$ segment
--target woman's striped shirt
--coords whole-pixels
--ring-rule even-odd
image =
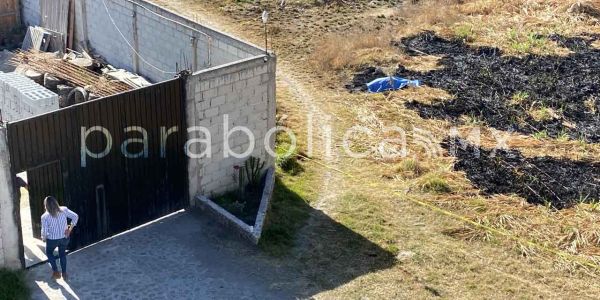
[[[41,236],[46,239],[53,240],[62,239],[66,237],[65,234],[68,225],[67,222],[67,218],[71,219],[71,223],[74,227],[77,223],[79,218],[77,214],[67,208],[63,206],[64,207],[60,207],[60,211],[55,217],[47,212],[42,215],[41,220]]]

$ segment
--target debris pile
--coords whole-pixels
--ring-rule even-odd
[[[120,81],[109,79],[86,68],[81,66],[81,63],[67,58],[65,59],[58,58],[51,54],[39,52],[30,51],[26,52],[19,52],[13,57],[12,61],[15,65],[24,66],[41,73],[46,77],[55,77],[74,87],[82,87],[91,93],[99,97],[104,97],[124,92],[132,89],[132,87]],[[51,80],[52,84],[46,88],[52,88],[56,86],[56,82]]]
[[[140,76],[122,69],[118,69],[106,63],[102,57],[97,56],[93,57],[85,51],[77,52],[64,47],[68,44],[64,34],[42,27],[34,26],[28,28],[20,50],[13,53],[0,53],[0,62],[3,66],[2,71],[13,71],[25,76],[60,96],[60,108],[65,107],[78,103],[101,97],[105,97],[125,92],[133,89],[151,85],[152,84]],[[46,8],[51,11],[59,24],[54,24],[52,28],[62,24],[62,10],[55,10],[49,3]]]
[[[63,37],[61,33],[56,32],[40,27],[29,27],[26,34],[22,44],[21,49],[26,51],[31,50],[37,50],[46,52],[55,52],[57,51],[61,53],[64,52]]]

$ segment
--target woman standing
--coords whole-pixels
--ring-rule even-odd
[[[41,234],[42,239],[46,244],[46,254],[53,271],[52,278],[56,279],[60,279],[62,275],[58,271],[54,254],[54,250],[58,247],[63,280],[68,280],[67,271],[67,265],[66,250],[68,243],[68,239],[78,220],[78,215],[70,210],[66,207],[60,207],[56,198],[49,196],[44,199],[44,204],[46,211],[41,218],[41,225],[42,223]],[[71,226],[68,226],[66,218],[71,219]]]

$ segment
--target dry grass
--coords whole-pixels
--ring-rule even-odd
[[[577,1],[556,0],[552,1],[534,0],[525,1],[515,0],[504,1],[482,0],[465,1],[451,0],[425,0],[412,4],[407,4],[385,13],[405,21],[405,26],[385,27],[364,21],[360,25],[365,30],[353,30],[341,33],[329,33],[315,43],[310,59],[316,63],[318,72],[328,76],[332,73],[343,74],[345,79],[354,70],[363,65],[395,66],[399,64],[411,70],[424,71],[438,69],[439,57],[430,55],[417,57],[405,55],[398,49],[390,45],[392,41],[426,30],[431,30],[442,36],[453,39],[458,39],[472,44],[498,47],[508,55],[521,55],[530,53],[548,55],[566,55],[570,51],[545,37],[552,33],[571,35],[600,31],[600,20],[581,13],[574,13],[568,9]],[[590,5],[600,6],[595,0]]]
[[[398,174],[403,178],[408,178],[410,179],[417,178],[427,173],[428,171],[427,167],[423,166],[423,164],[418,160],[411,158],[406,159],[402,160],[395,170],[397,174]]]
[[[488,227],[504,230],[513,235],[546,247],[579,256],[587,261],[596,261],[600,253],[600,244],[596,243],[598,235],[598,228],[595,224],[600,218],[599,205],[579,203],[575,208],[558,211],[542,206],[530,205],[517,196],[504,196],[482,197],[462,173],[451,171],[452,162],[442,158],[428,158],[423,149],[409,142],[408,148],[410,155],[421,158],[398,160],[392,176],[386,176],[401,184],[397,189],[407,191],[413,197],[420,198],[466,217]],[[519,150],[526,156],[549,156],[572,159],[600,161],[600,146],[569,140],[535,140],[527,136],[483,128],[481,134],[481,145],[490,148],[497,146],[496,136],[501,138],[508,134],[507,144],[510,148]],[[357,123],[376,129],[372,124],[388,124],[392,119],[396,125],[403,126],[404,122],[434,132],[438,141],[448,132],[451,125],[444,122],[420,119],[400,105],[393,105],[402,101],[402,92],[396,92],[387,97],[369,95],[366,109],[351,100]],[[494,240],[487,231],[469,226],[458,228],[449,228],[447,234],[469,241],[477,240],[490,242]],[[544,259],[553,254],[527,244],[511,241],[505,243],[507,247],[513,247],[520,254],[528,258],[535,257]],[[461,126],[458,131],[461,136],[465,137],[473,132],[474,126]],[[561,266],[571,271],[582,264],[562,264]],[[373,162],[380,161],[376,156],[372,156]],[[425,168],[428,172],[414,171]]]
[[[381,32],[372,34],[358,33],[354,33],[347,35],[329,35],[322,39],[316,46],[312,59],[321,70],[331,70],[336,71],[360,65],[365,62],[378,62],[382,64],[389,63],[397,55],[390,45],[391,34],[383,34]]]
[[[410,22],[410,27],[419,30],[435,25],[440,26],[450,26],[461,20],[464,16],[459,13],[459,4],[464,1],[454,0],[425,0],[403,6],[398,12],[398,15]]]
[[[596,20],[588,16],[567,12],[574,1],[560,0],[474,0],[470,1],[424,1],[395,14],[405,19],[408,25],[392,34],[376,35],[368,23],[363,32],[326,30],[320,24],[324,17],[302,19],[291,26],[297,35],[279,35],[277,43],[285,46],[277,49],[282,62],[318,90],[316,100],[337,116],[334,147],[341,148],[342,131],[355,125],[365,126],[375,132],[368,138],[362,135],[350,140],[356,149],[375,149],[367,159],[352,159],[341,156],[336,166],[351,176],[335,182],[329,189],[343,191],[343,195],[327,201],[326,210],[328,215],[382,248],[400,253],[410,251],[416,254],[390,268],[364,274],[317,296],[324,298],[433,298],[432,289],[449,298],[595,298],[600,291],[597,285],[588,285],[595,273],[568,257],[547,252],[544,248],[560,251],[593,262],[600,262],[598,238],[599,204],[580,204],[570,209],[558,211],[547,207],[531,205],[516,195],[482,196],[463,173],[452,171],[453,161],[440,151],[441,156],[429,157],[421,144],[412,143],[410,131],[415,127],[432,132],[432,140],[439,142],[447,135],[452,125],[445,121],[424,119],[402,105],[408,98],[428,102],[452,98],[443,91],[425,88],[404,90],[387,95],[350,95],[340,89],[328,90],[321,81],[332,74],[346,75],[362,64],[403,65],[416,70],[437,69],[438,56],[409,57],[389,46],[389,41],[423,30],[432,30],[445,37],[458,38],[472,44],[501,47],[508,54],[538,53],[543,54],[563,54],[566,50],[545,39],[539,39],[531,33],[556,33],[570,35],[600,31]],[[527,136],[482,128],[483,146],[496,147],[493,133],[510,136],[507,144],[528,156],[546,155],[581,160],[600,161],[600,145],[570,140],[537,140]],[[408,159],[384,160],[379,150],[380,140],[394,136],[382,130],[391,125],[408,130]],[[288,124],[305,132],[304,110],[295,106],[298,100],[282,90],[288,90],[286,83],[278,82],[279,105],[287,109]],[[490,228],[499,230],[519,239],[506,238],[416,205],[409,200],[426,202]],[[369,22],[358,15],[339,14],[328,11],[334,18],[354,19],[353,24]],[[316,263],[314,273],[352,272],[341,267],[331,271]],[[479,122],[474,119],[458,129],[465,137]],[[337,257],[321,257],[319,252],[310,252],[310,260],[335,261]],[[309,238],[322,233],[311,226],[306,234]],[[288,19],[278,24],[287,31]],[[259,30],[255,33],[259,44],[262,38]],[[526,102],[516,97],[514,105]],[[307,169],[317,168],[317,163],[307,165]],[[377,16],[367,9],[363,15]],[[331,75],[338,88],[340,80]],[[387,144],[392,149],[397,149],[398,144]],[[305,14],[318,14],[314,9]],[[328,36],[319,40],[313,36]],[[593,98],[587,108],[593,108]]]

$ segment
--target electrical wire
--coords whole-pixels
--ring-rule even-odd
[[[205,37],[210,38],[212,37],[208,34],[197,29],[182,23],[169,18],[162,15],[141,4],[131,0],[125,0],[128,2],[132,3],[132,4],[142,8],[151,13],[161,18],[174,23],[181,26],[188,28],[188,29],[201,34],[202,35],[207,36]]]
[[[177,72],[171,72],[165,71],[155,66],[144,58],[131,44],[127,39],[119,28],[111,15],[105,0],[102,0],[104,7],[109,18],[111,22],[122,38],[125,42],[137,56],[138,57],[146,64],[156,70],[164,74],[177,74]]]

